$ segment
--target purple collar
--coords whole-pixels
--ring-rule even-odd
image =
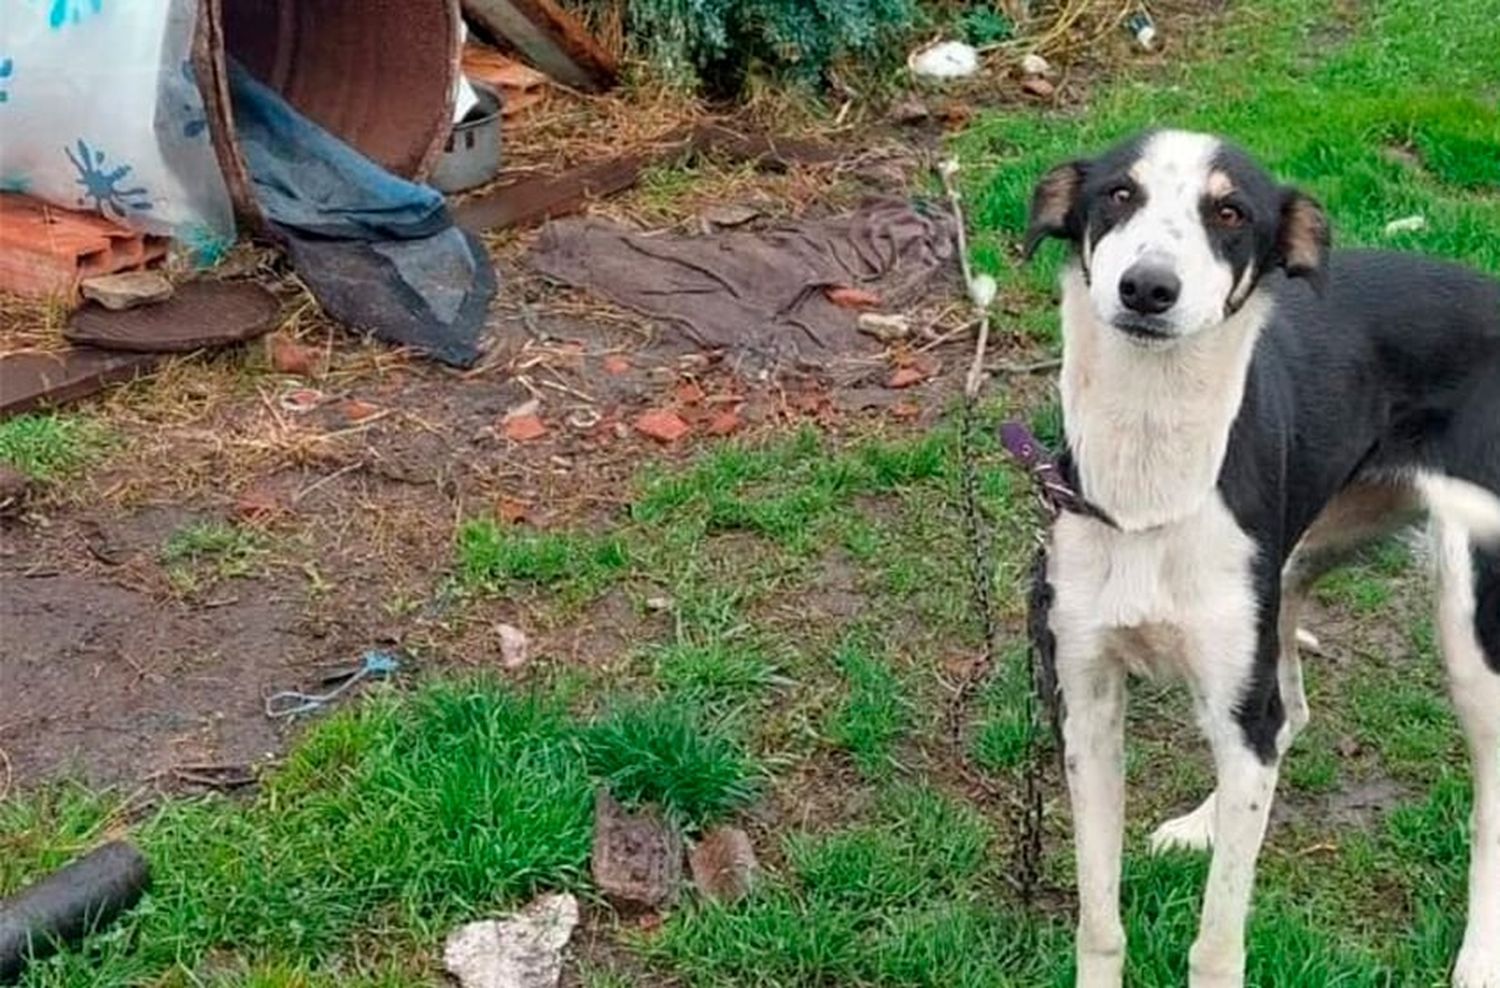
[[[1040,498],[1052,518],[1064,511],[1093,517],[1115,528],[1119,527],[1108,514],[1087,500],[1067,482],[1061,470],[1046,449],[1026,426],[1016,421],[1002,423],[1000,430],[1000,440],[1005,449],[1032,474],[1038,484]]]

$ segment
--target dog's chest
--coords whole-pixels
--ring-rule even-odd
[[[1141,532],[1121,531],[1081,515],[1064,514],[1053,528],[1048,576],[1055,595],[1051,619],[1055,631],[1123,656],[1133,664],[1145,664],[1152,671],[1194,672],[1180,667],[1208,647],[1215,636],[1253,626],[1256,609],[1251,571],[1257,548],[1216,493],[1200,509],[1185,518]]]

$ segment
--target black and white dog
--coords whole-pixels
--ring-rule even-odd
[[[1123,719],[1127,670],[1168,671],[1186,678],[1213,754],[1218,788],[1198,810],[1157,830],[1153,846],[1212,847],[1213,855],[1190,965],[1192,988],[1227,988],[1244,984],[1246,913],[1282,756],[1308,717],[1297,650],[1297,604],[1312,581],[1350,548],[1427,512],[1433,520],[1440,585],[1438,628],[1455,704],[1472,751],[1475,792],[1467,928],[1452,979],[1456,988],[1500,988],[1500,283],[1458,266],[1390,252],[1329,252],[1328,221],[1314,200],[1273,180],[1241,150],[1213,136],[1159,130],[1048,172],[1035,190],[1026,252],[1050,235],[1072,242],[1075,255],[1062,273],[1063,364],[1060,383],[1067,445],[1060,467],[1079,499],[1052,527],[1037,596],[1051,608],[1040,627],[1063,693],[1066,768],[1073,809],[1080,903],[1077,984],[1090,988],[1121,985],[1125,945],[1119,910],[1123,809]]]

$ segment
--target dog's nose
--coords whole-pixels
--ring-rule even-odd
[[[1159,315],[1171,309],[1181,294],[1181,280],[1171,271],[1157,264],[1137,263],[1127,270],[1119,282],[1119,292],[1122,303],[1131,310],[1145,315]]]

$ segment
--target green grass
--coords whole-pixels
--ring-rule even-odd
[[[629,561],[625,548],[618,540],[610,537],[599,538],[563,533],[536,533],[513,526],[503,526],[490,519],[474,519],[461,526],[457,540],[457,571],[460,582],[467,588],[495,593],[517,584],[530,584],[548,587],[563,585],[585,595],[601,589],[626,568]]]
[[[857,635],[844,640],[832,660],[847,682],[847,695],[832,712],[828,729],[830,739],[849,754],[862,775],[874,779],[886,778],[898,767],[895,748],[911,726],[912,714],[908,692],[887,659],[874,653],[865,636]]]
[[[269,551],[269,542],[265,534],[252,528],[217,520],[193,522],[177,530],[167,539],[160,554],[169,582],[178,593],[191,594],[224,580],[249,576],[257,572]]]
[[[0,422],[0,462],[9,463],[22,472],[38,480],[56,480],[72,476],[106,452],[109,447],[109,432],[99,421],[82,415],[69,413],[22,414]]]

